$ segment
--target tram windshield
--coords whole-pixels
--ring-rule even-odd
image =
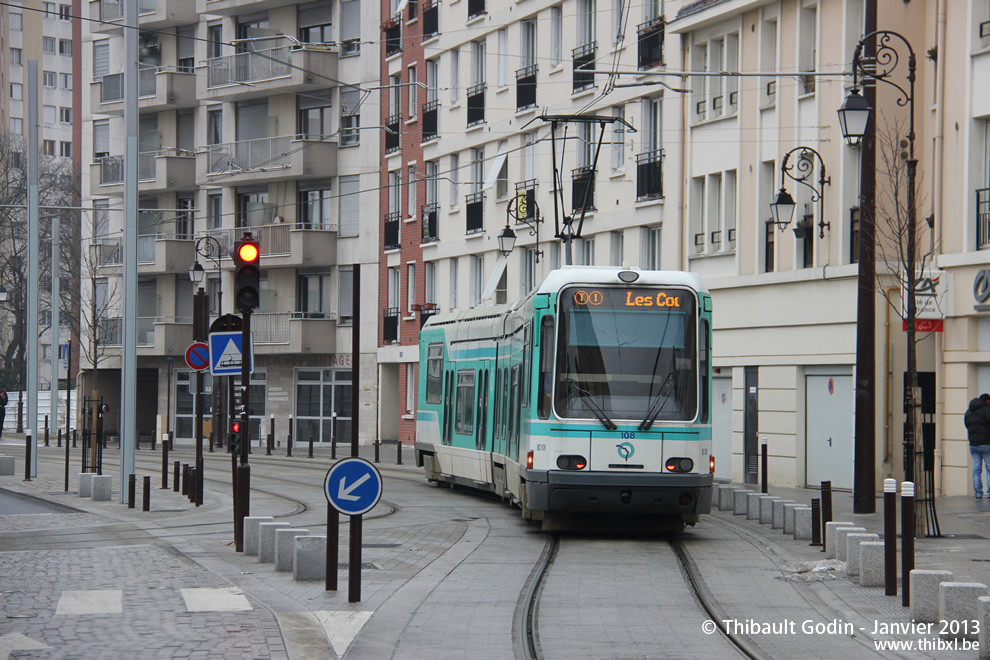
[[[596,418],[607,428],[614,428],[613,420],[635,420],[645,429],[658,420],[691,421],[696,417],[699,361],[697,356],[695,295],[688,289],[635,287],[586,287],[567,287],[561,291],[555,396],[555,412],[563,418]]]

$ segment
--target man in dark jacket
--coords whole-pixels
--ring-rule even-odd
[[[972,400],[967,411],[964,416],[964,422],[967,429],[973,465],[973,483],[975,498],[979,501],[983,496],[983,486],[981,476],[984,464],[986,466],[987,476],[987,486],[990,490],[990,394],[984,393],[979,397]]]
[[[5,388],[0,387],[0,437],[2,437],[3,427],[5,419],[6,407],[8,403],[8,396],[6,392]]]

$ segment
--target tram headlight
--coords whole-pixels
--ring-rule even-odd
[[[693,468],[693,460],[685,457],[674,457],[666,459],[665,466],[666,470],[670,472],[690,472]]]

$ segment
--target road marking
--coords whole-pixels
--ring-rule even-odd
[[[342,658],[357,635],[374,612],[370,611],[318,611],[314,612],[321,624],[335,654]]]
[[[78,591],[63,591],[57,606],[56,615],[114,614],[122,612],[122,590],[80,590]]]
[[[30,638],[20,633],[9,633],[0,637],[0,660],[7,660],[11,652],[25,650],[40,650],[50,648],[49,646],[39,641]]]
[[[250,611],[254,609],[243,594],[237,588],[188,588],[180,590],[188,612]]]

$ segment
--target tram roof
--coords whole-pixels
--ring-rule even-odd
[[[697,274],[680,271],[643,270],[636,268],[627,268],[596,266],[564,266],[550,272],[536,292],[541,293],[555,293],[565,286],[575,283],[611,284],[626,285],[619,277],[619,273],[631,271],[636,273],[640,276],[628,286],[644,285],[677,285],[686,286],[700,292],[709,292]]]

